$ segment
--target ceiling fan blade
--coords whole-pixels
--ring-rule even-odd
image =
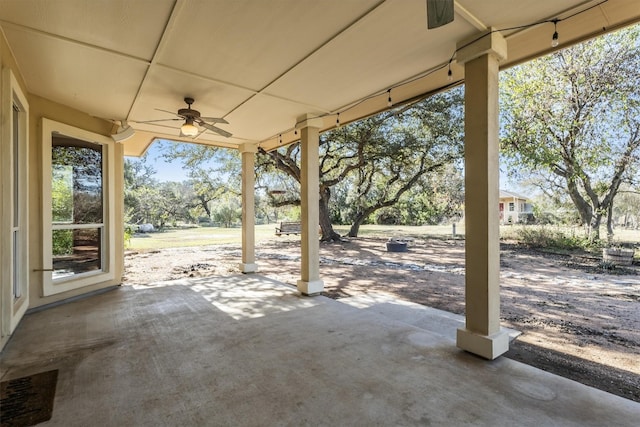
[[[139,121],[131,120],[131,122],[138,123],[152,123],[156,122],[173,121],[181,121],[184,119],[180,118],[168,118],[166,119],[160,119],[143,121]]]
[[[427,6],[427,17],[428,29],[437,28],[452,22],[454,19],[454,0],[426,0]]]
[[[200,117],[201,120],[211,123],[215,123],[228,124],[228,123],[225,119],[221,118],[209,117]]]
[[[208,130],[209,130],[225,137],[229,137],[233,135],[232,134],[228,132],[209,124],[201,121],[198,121],[197,123]]]
[[[183,117],[179,115],[174,112],[166,110],[155,108],[155,110],[163,112],[168,113],[175,116],[181,117]]]

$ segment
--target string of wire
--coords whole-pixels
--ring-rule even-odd
[[[443,69],[448,68],[460,50],[496,32],[501,32],[516,31],[530,28],[544,24],[551,23],[555,25],[560,22],[567,20],[584,13],[592,9],[597,8],[610,0],[603,0],[585,9],[573,13],[563,18],[546,19],[527,24],[491,30],[480,35],[476,38],[471,40],[463,45],[456,47],[448,62],[441,64],[427,71],[386,89],[367,96],[348,106],[336,111],[319,115],[317,118],[322,118],[335,115],[337,117],[336,124],[340,126],[339,118],[340,114],[352,109],[370,100],[387,93],[391,100],[391,91],[398,88],[422,79]],[[295,130],[297,135],[297,127],[301,122],[297,122],[293,128],[268,138],[267,140],[278,138],[280,144],[282,144],[282,134]],[[452,85],[458,84],[455,81]]]

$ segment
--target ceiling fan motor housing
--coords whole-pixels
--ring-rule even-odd
[[[184,109],[179,109],[178,111],[178,115],[187,118],[196,119],[200,118],[200,112],[196,110],[191,109],[191,105],[196,101],[192,98],[190,97],[186,97],[185,96],[184,101],[188,106],[188,108]]]
[[[189,108],[185,109],[184,108],[178,110],[178,115],[180,116],[194,118],[192,119],[200,118],[200,112]]]

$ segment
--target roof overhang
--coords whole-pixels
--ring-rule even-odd
[[[88,2],[81,0],[2,0],[0,24],[26,83],[28,92],[113,122],[127,120],[137,133],[124,142],[126,155],[141,155],[155,139],[162,138],[234,148],[250,142],[270,150],[297,140],[296,119],[306,114],[322,118],[322,131],[335,127],[338,112],[342,124],[388,109],[389,95],[395,105],[413,100],[464,81],[463,69],[455,63],[455,44],[491,27],[501,29],[508,42],[508,58],[503,64],[504,68],[550,52],[553,23],[544,21],[558,19],[561,47],[640,21],[640,9],[636,0],[540,0],[533,2],[456,0],[454,23],[427,31],[426,0],[243,0],[188,1],[184,0],[120,0]],[[178,138],[181,121],[143,122],[174,117],[169,112],[184,108],[184,96],[196,98],[193,107],[206,116],[222,117],[230,123],[218,126],[234,135],[228,139],[206,131],[193,138]],[[451,57],[453,81],[446,79]]]

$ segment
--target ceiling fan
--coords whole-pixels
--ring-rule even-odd
[[[187,105],[187,108],[182,108],[177,111],[177,113],[160,109],[155,109],[157,110],[176,115],[179,118],[153,120],[140,122],[137,123],[149,123],[173,120],[185,120],[184,124],[180,127],[180,137],[196,137],[201,131],[196,125],[204,128],[203,133],[207,130],[211,131],[225,137],[230,137],[232,134],[211,124],[216,123],[228,124],[228,122],[222,118],[206,117],[202,117],[199,111],[192,109],[191,106],[194,102],[194,99],[189,97],[185,97],[184,100]]]

